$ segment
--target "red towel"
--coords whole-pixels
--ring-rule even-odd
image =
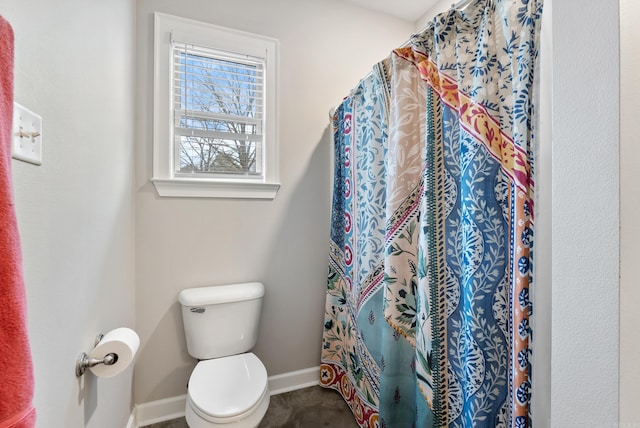
[[[32,362],[27,334],[26,313],[26,302],[22,266],[21,250],[13,199],[11,175],[11,135],[13,102],[14,35],[10,24],[0,15],[0,428],[35,428],[35,410],[32,405],[34,383]]]

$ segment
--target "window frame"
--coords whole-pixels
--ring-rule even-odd
[[[253,198],[273,200],[280,186],[278,179],[277,118],[277,91],[278,41],[272,38],[162,13],[154,12],[154,91],[152,183],[161,197]],[[264,96],[263,143],[264,173],[262,177],[213,177],[209,175],[204,177],[176,175],[174,164],[175,158],[174,125],[172,95],[173,62],[172,47],[172,40],[235,54],[264,58]]]

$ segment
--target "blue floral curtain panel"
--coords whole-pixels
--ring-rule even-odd
[[[364,78],[334,113],[335,170],[328,285],[321,366],[321,385],[340,391],[361,427],[530,427],[531,369],[530,286],[532,282],[534,121],[533,90],[542,0],[476,0],[461,11],[451,10],[435,17],[424,32],[413,36],[409,47],[397,49]]]

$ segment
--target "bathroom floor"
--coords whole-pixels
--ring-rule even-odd
[[[322,427],[343,428],[357,428],[358,426],[348,406],[337,392],[319,387],[319,386],[312,387],[272,396],[268,411],[258,428],[318,428]],[[159,423],[140,428],[188,428],[184,417]]]

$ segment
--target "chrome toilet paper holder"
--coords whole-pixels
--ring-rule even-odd
[[[89,358],[89,354],[82,352],[78,357],[76,361],[76,376],[78,377],[82,376],[85,372],[87,368],[90,368],[100,364],[109,365],[115,364],[118,360],[118,355],[115,353],[109,353],[105,355],[103,359]],[[105,335],[101,333],[96,336],[94,347],[98,345]]]

